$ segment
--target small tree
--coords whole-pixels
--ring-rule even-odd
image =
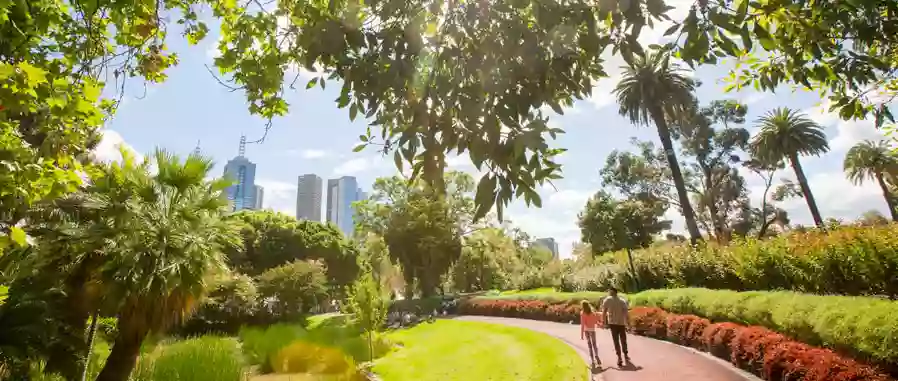
[[[380,329],[385,320],[388,307],[388,298],[385,294],[384,288],[373,276],[370,266],[365,264],[360,276],[354,283],[348,293],[347,306],[353,315],[355,320],[364,331],[367,336],[369,351],[369,361],[373,360],[373,334]]]

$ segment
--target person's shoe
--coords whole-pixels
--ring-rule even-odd
[[[617,366],[619,367],[623,367],[623,361],[619,358],[618,357]]]
[[[632,362],[628,355],[627,354],[624,358],[624,359],[627,364],[631,364]]]

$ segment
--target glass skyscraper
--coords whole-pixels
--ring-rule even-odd
[[[329,179],[327,183],[327,206],[326,217],[327,221],[333,223],[346,235],[351,235],[354,230],[354,211],[352,207],[352,203],[360,200],[365,197],[365,193],[358,188],[358,184],[356,178],[351,176],[346,176],[336,179]]]
[[[248,160],[244,155],[245,149],[245,138],[242,138],[239,155],[226,163],[223,175],[236,183],[225,190],[228,198],[232,203],[232,210],[237,211],[247,209],[256,209],[257,205],[256,200],[258,191],[255,186],[255,177],[256,165]]]

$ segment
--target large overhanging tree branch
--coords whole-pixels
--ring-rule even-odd
[[[246,91],[252,112],[271,118],[288,112],[283,93],[285,71],[301,67],[319,72],[343,83],[337,106],[348,109],[351,120],[362,115],[371,123],[367,132],[359,137],[366,144],[374,143],[393,154],[397,167],[411,166],[413,178],[420,175],[432,185],[438,185],[446,153],[466,154],[486,175],[480,179],[477,195],[478,219],[495,205],[501,219],[502,209],[513,197],[523,197],[527,203],[539,205],[538,185],[561,176],[555,157],[561,150],[551,149],[547,141],[563,131],[547,126],[546,106],[560,113],[564,106],[589,95],[595,80],[605,76],[599,55],[609,46],[627,57],[641,50],[635,39],[643,28],[662,17],[667,8],[662,1],[634,2],[623,8],[616,2],[576,0],[553,2],[523,0],[501,1],[382,0],[363,3],[346,1],[308,2],[281,0],[274,9],[224,18],[220,48],[222,55],[215,61],[221,72]],[[326,85],[324,77],[308,82],[307,88]]]
[[[790,83],[829,97],[831,111],[837,111],[842,119],[861,119],[873,116],[877,127],[895,122],[888,106],[898,92],[898,5],[894,0],[830,1],[806,0],[697,0],[685,21],[671,27],[665,34],[679,36],[668,47],[677,50],[680,57],[690,64],[716,63],[720,58],[737,57],[739,65],[730,72],[730,89],[752,86],[759,90],[774,91],[778,86]]]

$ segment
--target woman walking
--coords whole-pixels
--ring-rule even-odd
[[[601,360],[599,359],[596,341],[596,328],[599,323],[599,315],[595,313],[588,301],[584,300],[581,303],[581,315],[580,319],[581,333],[581,340],[586,340],[593,368],[601,364]]]

